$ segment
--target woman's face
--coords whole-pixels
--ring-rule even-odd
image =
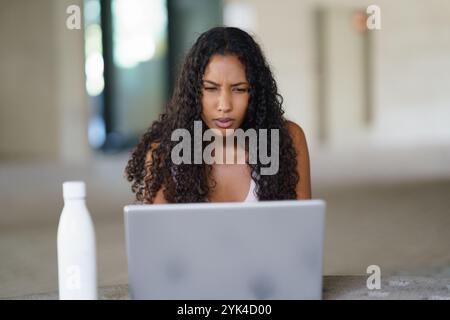
[[[244,120],[248,106],[249,98],[249,83],[247,82],[244,65],[240,61],[236,55],[221,55],[217,54],[212,56],[205,70],[203,78],[202,99],[202,119],[210,129],[218,129],[224,136],[227,129],[236,129],[240,127]]]

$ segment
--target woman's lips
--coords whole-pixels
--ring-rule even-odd
[[[232,124],[234,120],[229,118],[218,118],[220,119],[215,119],[214,121],[217,126],[221,128],[227,128],[231,127]]]

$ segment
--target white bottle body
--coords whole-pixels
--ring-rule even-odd
[[[65,199],[65,204],[59,221],[57,239],[58,270],[59,290],[59,299],[64,300],[96,300],[98,295],[97,290],[97,274],[96,251],[96,243],[94,227],[84,199]]]

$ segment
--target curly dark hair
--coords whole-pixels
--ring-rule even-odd
[[[230,27],[215,27],[201,34],[188,53],[176,82],[173,95],[158,120],[154,121],[141,138],[140,142],[131,152],[131,156],[125,169],[125,175],[128,181],[132,182],[131,191],[136,194],[136,201],[153,203],[156,193],[164,186],[163,195],[169,203],[177,203],[208,202],[208,194],[216,184],[211,175],[211,164],[174,164],[170,158],[171,150],[179,141],[171,141],[171,133],[177,128],[186,128],[193,137],[194,121],[202,121],[201,116],[202,79],[207,65],[211,57],[216,54],[237,56],[244,67],[250,89],[249,104],[241,129],[246,130],[252,128],[259,132],[259,129],[268,129],[268,145],[270,140],[270,129],[279,129],[279,171],[273,175],[260,175],[263,166],[258,159],[256,164],[247,163],[251,168],[251,175],[256,184],[256,192],[259,200],[279,200],[296,199],[296,188],[299,178],[296,168],[297,162],[295,149],[287,128],[282,106],[283,98],[278,92],[276,82],[260,47],[250,35],[241,29]],[[146,160],[150,150],[152,159],[151,165]],[[266,150],[270,150],[269,144]]]

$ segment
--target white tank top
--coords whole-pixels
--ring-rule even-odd
[[[246,198],[243,202],[257,202],[258,200],[255,190],[256,189],[256,185],[253,179],[250,179],[250,186],[249,191]]]
[[[256,185],[253,179],[250,179],[250,185],[249,190],[247,196],[243,201],[244,202],[257,202],[258,200],[256,193]],[[208,201],[209,203],[209,200]]]

